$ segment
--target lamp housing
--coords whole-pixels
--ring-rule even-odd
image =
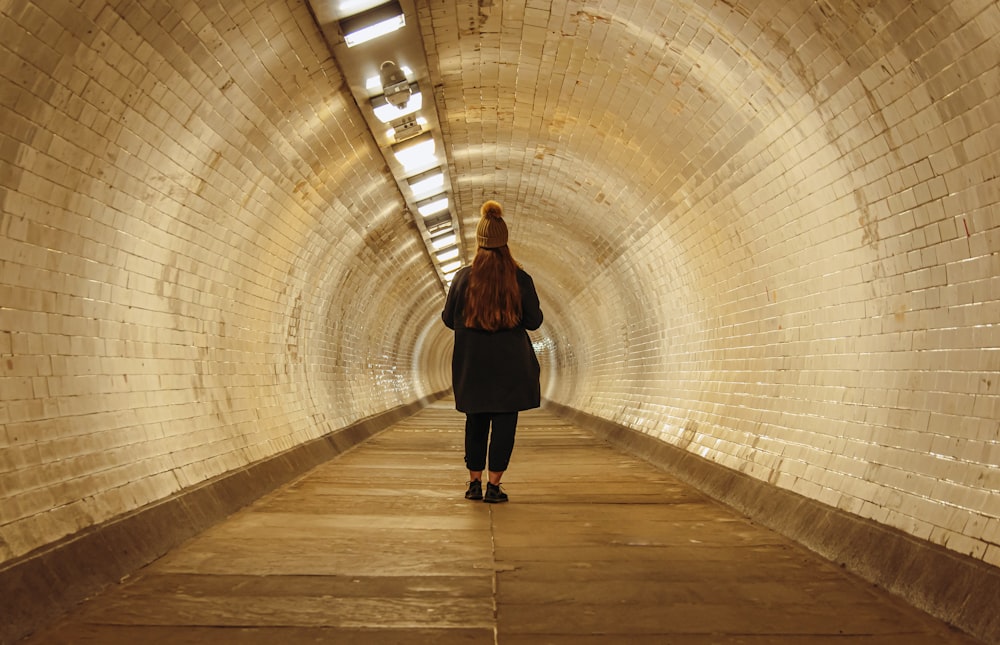
[[[402,71],[394,61],[384,61],[380,68],[380,77],[383,93],[388,103],[400,109],[405,108],[411,96],[412,92],[411,86]]]
[[[418,111],[422,108],[422,94],[415,82],[410,85],[410,93],[405,104],[401,106],[391,103],[386,95],[379,95],[371,98],[370,102],[376,117],[383,123],[389,123],[400,118]]]
[[[399,3],[394,0],[338,21],[347,47],[353,47],[393,32],[405,26],[405,16]]]

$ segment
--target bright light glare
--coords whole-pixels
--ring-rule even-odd
[[[448,208],[448,198],[446,195],[422,205],[418,206],[418,211],[422,216],[426,218],[441,212]]]
[[[410,187],[415,196],[420,197],[437,191],[443,188],[444,184],[444,177],[443,173],[439,172],[438,173],[417,181],[410,183]]]
[[[435,239],[430,240],[433,250],[439,250],[456,243],[456,237],[454,233]]]
[[[400,29],[405,26],[405,19],[404,15],[400,14],[365,27],[353,32],[345,34],[345,42],[348,47],[353,47],[359,44],[369,41]]]
[[[461,266],[461,261],[456,261],[446,265],[442,266],[442,272],[446,274],[453,273],[458,270]]]
[[[444,262],[458,257],[459,253],[459,249],[456,247],[450,249],[437,254],[436,256],[439,262]]]
[[[373,100],[373,110],[376,116],[382,123],[386,123],[415,112],[421,109],[422,105],[422,94],[419,92],[415,92],[411,96],[406,106],[401,109],[389,103],[382,98],[377,106]]]
[[[401,163],[408,172],[418,170],[438,163],[435,153],[435,142],[433,138],[429,136],[414,142],[400,145],[393,148],[393,153],[399,163]]]

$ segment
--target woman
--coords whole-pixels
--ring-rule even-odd
[[[446,326],[455,331],[452,377],[457,409],[466,414],[465,437],[465,462],[470,474],[470,482],[465,498],[491,503],[507,502],[509,497],[500,489],[500,481],[508,465],[513,448],[518,411],[540,407],[539,365],[526,330],[537,330],[544,319],[532,279],[514,260],[507,245],[508,235],[501,205],[493,200],[483,203],[477,231],[478,249],[472,265],[459,270],[450,287],[442,317]],[[489,465],[485,496],[482,487],[482,474]]]

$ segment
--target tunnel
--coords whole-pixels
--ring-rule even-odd
[[[534,278],[546,320],[531,340],[542,367],[543,406],[646,451],[693,463],[719,481],[731,482],[872,531],[944,560],[961,580],[997,581],[1000,550],[1000,5],[994,0],[488,0],[371,2],[219,0],[7,1],[0,6],[0,584],[15,607],[5,637],[15,637],[96,582],[140,566],[188,534],[255,494],[451,392],[451,334],[440,319],[452,267],[472,261],[480,205],[490,198],[504,204],[513,255]],[[412,137],[434,141],[446,215],[427,218],[394,151]],[[399,119],[391,136],[372,108],[387,84],[363,84],[384,59],[400,64],[406,92],[422,96],[421,119]],[[387,6],[399,8],[406,26],[381,44],[345,45],[347,21]],[[105,574],[77,564],[81,544],[109,563]],[[136,539],[128,521],[153,515],[161,521]],[[1000,627],[982,615],[969,629],[998,638]],[[953,601],[966,605],[977,593],[948,589]]]

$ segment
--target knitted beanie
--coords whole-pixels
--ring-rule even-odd
[[[508,243],[508,230],[503,218],[502,206],[497,201],[489,200],[484,203],[481,208],[481,218],[477,227],[477,239],[479,247],[490,249],[502,247]]]

